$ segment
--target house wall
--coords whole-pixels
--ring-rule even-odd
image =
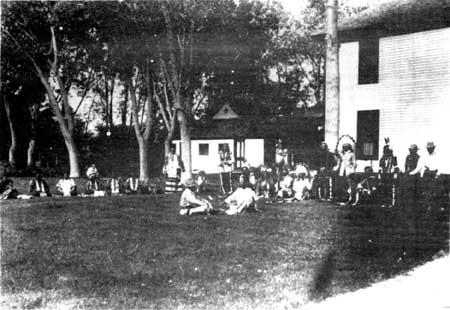
[[[191,140],[192,164],[193,173],[203,170],[207,173],[218,173],[219,171],[218,166],[220,161],[219,154],[219,144],[228,143],[233,157],[235,156],[234,139],[211,139],[199,140]],[[246,139],[244,148],[245,150],[245,157],[251,166],[261,166],[264,162],[264,139]],[[200,155],[199,150],[200,144],[208,144],[208,155]],[[174,140],[173,142],[176,146],[176,151],[179,155],[180,145],[180,140]]]
[[[379,82],[376,84],[358,85],[358,42],[342,43],[340,49],[340,116],[339,135],[348,134],[356,139],[357,117],[357,111],[379,109],[380,115],[379,156],[381,155],[385,137],[389,137],[394,151],[397,156],[400,168],[404,169],[404,161],[408,151],[408,145],[415,143],[420,147],[419,155],[426,151],[425,147],[426,141],[434,141],[437,146],[436,151],[442,158],[441,172],[450,173],[450,105],[450,28],[421,32],[404,35],[380,38],[379,47]],[[371,161],[358,161],[358,171],[362,171],[364,167],[370,165]],[[378,163],[374,161],[371,166],[378,170]]]

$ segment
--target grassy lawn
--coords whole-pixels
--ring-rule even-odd
[[[105,198],[59,198],[1,202],[1,308],[52,309],[192,309],[250,309],[297,308],[309,301],[364,287],[376,281],[391,277],[431,258],[440,249],[448,250],[448,206],[435,212],[411,212],[401,208],[384,209],[377,207],[355,208],[315,202],[265,205],[263,213],[250,213],[237,216],[218,215],[183,217],[178,215],[177,196],[138,196]]]

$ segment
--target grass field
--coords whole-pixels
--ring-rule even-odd
[[[137,196],[104,198],[46,198],[27,201],[1,201],[1,309],[8,309],[239,309],[295,309],[310,301],[357,289],[398,274],[428,260],[441,249],[448,251],[448,205],[430,212],[396,208],[388,209],[376,207],[355,208],[315,202],[265,205],[264,212],[231,216],[221,215],[182,217],[178,215],[177,196]]]

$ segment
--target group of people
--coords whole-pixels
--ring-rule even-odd
[[[104,180],[100,178],[98,170],[94,163],[86,170],[86,175],[88,179],[83,190],[78,187],[75,180],[69,177],[65,172],[63,176],[56,184],[53,193],[45,180],[39,172],[36,173],[34,178],[29,182],[28,193],[19,193],[12,180],[3,175],[0,181],[0,199],[16,199],[14,198],[28,199],[34,197],[49,197],[53,195],[67,197],[80,195],[83,196],[107,196],[122,195],[143,194],[160,192],[158,186],[149,182],[142,182],[136,177],[132,175],[128,177],[125,181],[113,173],[110,178]]]
[[[356,157],[351,143],[344,143],[339,152],[330,152],[326,143],[322,143],[311,163],[297,163],[294,167],[289,160],[287,149],[277,148],[275,165],[273,167],[263,166],[256,168],[240,168],[238,181],[232,182],[236,172],[228,146],[224,144],[219,153],[220,189],[223,194],[228,196],[223,202],[227,214],[239,213],[249,209],[258,210],[257,204],[263,198],[268,202],[281,201],[285,202],[298,201],[314,198],[321,200],[343,200],[343,203],[356,205],[375,198],[387,205],[393,205],[396,193],[392,188],[393,180],[398,178],[401,170],[393,151],[387,142],[383,149],[383,154],[379,162],[379,170],[376,174],[371,167],[365,167],[364,172],[356,177]],[[170,193],[183,191],[180,201],[181,215],[212,211],[213,199],[206,189],[206,174],[201,170],[195,178],[180,182],[181,174],[184,170],[183,163],[172,147],[164,164],[163,172],[166,177],[164,192],[155,184],[148,182],[142,182],[134,176],[128,177],[125,181],[113,174],[104,182],[100,179],[98,170],[95,165],[90,165],[86,172],[88,180],[83,191],[79,192],[76,181],[65,174],[56,184],[54,194],[61,196],[95,196],[156,193]],[[423,188],[439,175],[436,145],[429,141],[426,145],[427,153],[421,157],[418,153],[419,147],[413,143],[409,148],[409,155],[406,157],[402,177],[407,191],[417,192],[417,184]],[[41,197],[52,195],[49,186],[38,172],[34,179],[30,181],[28,193],[20,195],[11,180],[2,175],[0,182],[0,199]],[[345,194],[335,198],[338,186],[344,189]],[[417,181],[411,182],[412,178]]]

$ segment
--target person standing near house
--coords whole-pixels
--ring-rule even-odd
[[[49,197],[51,196],[50,192],[49,187],[39,172],[38,172],[33,180],[30,181],[29,187],[29,191],[30,195],[37,197]]]
[[[328,146],[325,142],[322,142],[318,151],[315,155],[315,164],[317,171],[317,175],[313,183],[313,191],[315,196],[320,200],[324,199],[329,200],[332,196],[332,184],[333,168],[336,166],[337,162],[334,154],[329,151]]]
[[[426,146],[427,152],[424,156],[419,158],[416,168],[410,172],[410,175],[420,174],[421,177],[435,178],[438,174],[439,160],[437,155],[435,151],[436,145],[432,142],[428,142]]]
[[[379,162],[379,164],[382,174],[388,174],[392,173],[395,167],[397,167],[397,157],[393,155],[393,151],[388,144],[383,147],[383,154]]]
[[[410,172],[410,175],[420,174],[421,177],[418,183],[418,191],[423,198],[426,205],[428,205],[428,209],[430,209],[432,205],[432,201],[436,194],[438,190],[436,186],[437,184],[436,179],[439,174],[439,164],[440,164],[438,156],[435,151],[436,147],[435,143],[431,141],[426,144],[427,153],[419,159],[416,169]]]
[[[171,146],[169,153],[166,157],[165,162],[163,169],[163,173],[166,177],[165,188],[165,193],[173,193],[181,190],[181,187],[179,185],[182,171],[184,173],[184,168],[183,163],[179,156],[175,152],[175,147]]]
[[[232,155],[229,148],[228,144],[224,144],[220,150],[219,151],[219,157],[220,161],[219,165],[219,169],[221,185],[223,194],[227,194],[232,192],[231,178],[231,174],[233,170],[233,164]]]
[[[405,168],[404,172],[408,174],[413,171],[417,168],[418,160],[419,162],[420,157],[417,152],[418,150],[418,148],[416,144],[412,144],[409,148],[409,156],[408,154],[405,160]]]
[[[339,155],[340,157],[339,172],[339,176],[345,177],[348,197],[347,203],[351,202],[353,195],[352,186],[353,188],[353,180],[356,169],[356,161],[355,154],[352,147],[350,143],[344,143],[342,147],[342,151]]]

